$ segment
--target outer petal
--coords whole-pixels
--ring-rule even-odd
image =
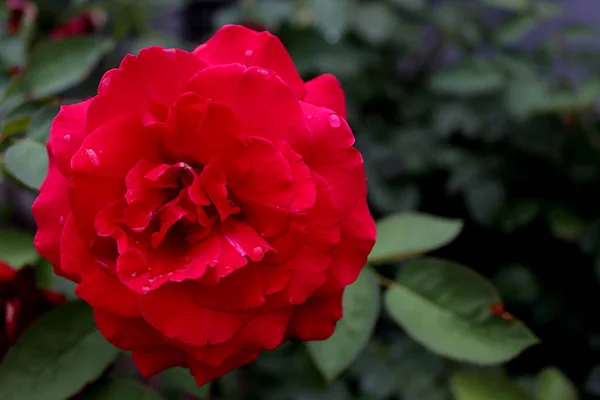
[[[208,382],[233,370],[249,363],[257,358],[259,354],[259,350],[246,350],[238,353],[233,357],[229,359],[219,366],[215,366],[194,360],[189,360],[189,364],[192,374],[195,378],[198,386],[201,386]]]
[[[147,322],[166,337],[174,339],[191,346],[204,346],[208,344],[214,344],[221,343],[233,337],[251,317],[240,313],[226,313],[200,307],[195,303],[191,294],[192,287],[183,284],[168,284],[141,297],[141,303],[142,315]]]
[[[342,219],[353,210],[360,199],[364,199],[366,195],[366,180],[362,155],[353,147],[354,137],[349,127],[344,119],[327,109],[310,105],[306,103],[302,103],[307,122],[312,132],[314,141],[314,149],[311,155],[304,159],[311,169],[312,173],[320,175],[331,185]]]
[[[107,340],[115,346],[124,350],[130,350],[148,348],[155,348],[165,346],[165,342],[160,335],[141,318],[122,318],[98,309],[94,309],[94,319],[100,331]]]
[[[13,279],[16,273],[16,271],[7,264],[0,262],[0,282],[3,282],[8,281]]]
[[[345,96],[341,86],[336,77],[330,74],[323,74],[307,82],[305,85],[307,92],[307,94],[302,101],[317,106],[327,108],[337,113],[344,118],[347,118],[347,112]]]
[[[48,150],[50,161],[48,173],[40,189],[40,194],[35,201],[32,207],[32,211],[38,227],[34,240],[34,244],[38,252],[52,263],[57,274],[73,279],[73,277],[68,274],[63,273],[60,268],[60,238],[64,223],[69,213],[69,203],[67,189],[68,181],[59,171],[56,165],[50,146],[48,145]]]
[[[314,297],[296,308],[292,316],[286,337],[298,339],[303,341],[318,340],[325,340],[333,334],[337,321],[342,318],[342,292],[325,297]]]
[[[83,102],[71,105],[64,105],[53,122],[50,131],[50,142],[56,163],[62,174],[69,177],[71,168],[71,158],[81,145],[87,135],[85,128],[88,109],[93,99],[93,98]]]
[[[243,65],[260,67],[273,71],[290,86],[298,98],[304,98],[305,89],[302,81],[291,58],[278,38],[268,32],[257,32],[240,25],[227,25],[219,29],[212,38],[195,50],[194,54],[209,65],[238,63]]]
[[[342,221],[341,230],[341,240],[332,253],[332,261],[327,271],[327,282],[323,287],[319,289],[318,294],[323,294],[335,292],[354,282],[367,261],[367,257],[375,243],[376,234],[375,223],[369,211],[366,200],[361,200],[354,210]]]
[[[184,352],[172,346],[166,346],[162,347],[149,349],[137,349],[132,351],[132,357],[137,367],[141,374],[147,377],[151,376],[163,370],[177,366],[184,367],[188,367],[187,358]]]
[[[119,68],[107,72],[100,83],[97,96],[90,105],[89,116],[87,123],[87,131],[91,132],[110,119],[123,114],[140,114],[146,111],[156,117],[156,113],[165,115],[181,93],[188,80],[203,68],[205,64],[188,52],[177,49],[167,49],[159,47],[151,47],[141,50],[138,56],[129,55],[124,58]]]
[[[284,82],[270,71],[256,67],[246,68],[239,64],[227,64],[207,68],[191,79],[185,91],[192,91],[228,106],[233,110],[248,136],[254,136],[266,138],[274,142],[281,140],[289,142],[296,152],[304,156],[312,147],[312,138],[304,120],[299,102],[296,96]]]

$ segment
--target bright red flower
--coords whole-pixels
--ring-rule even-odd
[[[30,267],[25,267],[17,271],[4,263],[0,262],[0,362],[8,350],[18,338],[37,318],[51,309],[65,302],[64,297],[52,291],[41,290],[36,287],[35,270]]]
[[[51,38],[62,38],[83,35],[93,33],[98,29],[98,23],[90,12],[86,12],[74,17],[62,25],[52,30],[50,34]]]
[[[152,47],[124,59],[119,68],[107,72],[100,83],[97,96],[85,102],[64,107],[53,122],[48,150],[50,158],[49,171],[33,210],[39,229],[34,243],[41,254],[52,262],[57,273],[78,283],[76,294],[93,306],[97,323],[104,336],[117,347],[131,351],[140,372],[148,376],[171,366],[189,366],[199,385],[255,359],[262,349],[273,349],[288,339],[313,340],[329,338],[342,315],[341,304],[343,289],[357,278],[375,241],[375,226],[366,204],[366,183],[362,156],[353,146],[354,138],[347,124],[344,96],[337,79],[327,74],[305,84],[279,39],[266,32],[258,33],[239,26],[226,26],[192,54],[181,50]]]

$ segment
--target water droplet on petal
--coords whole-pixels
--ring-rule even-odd
[[[247,51],[246,49],[245,56],[247,57],[251,57],[253,54],[253,50],[249,49]]]
[[[311,115],[307,115],[307,119],[311,119],[314,117]]]
[[[59,223],[60,225],[64,225],[65,221],[65,217],[64,216],[60,216],[59,219]]]
[[[341,123],[340,117],[335,114],[331,114],[329,117],[329,123],[331,127],[336,128],[340,127]]]
[[[98,166],[100,163],[97,153],[92,149],[85,149],[85,153],[87,158],[93,166]]]
[[[111,78],[110,76],[106,76],[101,80],[100,85],[103,89],[107,89],[110,84],[111,80]]]
[[[68,143],[69,142],[71,141],[71,135],[69,134],[67,134],[63,136],[63,140]]]
[[[166,56],[169,56],[169,58],[174,58],[176,54],[176,49],[172,48],[165,48],[167,49],[163,49],[164,53],[168,55]]]
[[[142,289],[143,293],[146,294],[150,291],[150,287],[148,286],[144,286]]]
[[[156,278],[150,278],[149,281],[150,284],[153,284],[156,280]]]
[[[294,303],[294,297],[293,296],[288,299],[288,300],[290,303]]]
[[[261,255],[263,252],[263,248],[259,247],[255,247],[253,250],[253,254],[257,256]]]
[[[258,72],[266,78],[270,77],[270,72],[268,70],[264,69],[258,69]]]

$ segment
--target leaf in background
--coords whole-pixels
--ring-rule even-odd
[[[504,77],[500,70],[493,64],[484,60],[475,59],[465,61],[461,63],[444,68],[432,74],[430,84],[432,90],[443,94],[462,95],[477,95],[484,94],[496,91],[502,88],[505,82]]]
[[[399,21],[396,19],[394,11],[386,4],[382,2],[365,3],[360,5],[355,17],[355,27],[360,35],[366,40],[374,44],[381,44],[389,39],[393,34]]]
[[[528,16],[517,16],[502,25],[498,30],[496,36],[500,43],[507,44],[511,44],[520,40],[535,27],[538,22],[536,19]]]
[[[531,116],[532,113],[536,112],[540,104],[546,99],[549,94],[549,88],[547,83],[537,79],[534,77],[526,79],[517,79],[509,83],[506,91],[504,101],[506,109],[512,113],[517,119],[524,119]]]
[[[547,367],[539,373],[536,379],[536,384],[537,400],[578,400],[579,396],[576,389],[571,381],[558,369],[554,367]]]
[[[343,300],[344,317],[338,323],[334,334],[328,339],[324,341],[314,341],[307,344],[309,352],[316,365],[326,379],[333,380],[349,366],[350,366],[369,341],[379,314],[380,305],[379,290],[379,285],[374,273],[369,267],[365,267],[355,283],[349,286],[344,293]]]
[[[377,241],[369,257],[369,263],[381,263],[399,261],[440,248],[455,239],[461,231],[463,224],[461,220],[450,219],[419,213],[402,213],[389,216],[377,222]]]
[[[160,400],[164,398],[161,395],[150,388],[132,380],[114,379],[101,389],[96,392],[93,396],[89,396],[89,400]],[[84,395],[83,400],[87,397]]]
[[[454,374],[451,379],[451,387],[455,400],[530,400],[530,398],[525,390],[518,385],[503,374],[499,373],[483,371],[475,372],[458,372]]]
[[[483,3],[489,6],[505,9],[511,11],[524,11],[530,4],[530,0],[484,0]]]
[[[104,339],[95,326],[91,308],[82,302],[71,302],[46,314],[39,319],[20,337],[18,342],[11,348],[0,366],[0,400],[63,400],[78,392],[85,384],[94,380],[106,369],[116,356],[117,350]]]
[[[500,296],[489,281],[466,267],[447,261],[432,259],[421,259],[409,263],[401,269],[396,278],[397,285],[392,285],[385,293],[386,308],[396,322],[415,340],[434,352],[452,359],[484,365],[500,364],[513,358],[529,347],[538,343],[538,339],[519,321],[492,313],[491,306],[503,304]]]
[[[584,226],[584,221],[577,215],[566,209],[558,208],[553,208],[547,215],[549,225],[552,232],[555,237],[568,242],[577,242],[580,238],[582,234]]]
[[[335,43],[342,37],[346,30],[349,23],[350,18],[354,15],[353,11],[354,2],[349,1],[329,0],[311,0],[310,5],[312,12],[315,27],[321,32],[327,41]]]
[[[48,166],[48,158],[45,146],[37,142],[28,139],[24,139],[16,142],[7,149],[4,158],[6,168],[9,173],[26,186],[38,191],[46,175]]]
[[[31,96],[35,98],[41,98],[55,95],[78,84],[84,80],[104,55],[113,49],[114,43],[110,38],[99,36],[91,36],[89,37],[75,37],[58,40],[53,40],[40,43],[32,50],[29,61],[29,67],[24,74],[23,83]]]
[[[408,10],[415,11],[420,10],[424,8],[426,4],[426,0],[394,0],[395,5],[396,4],[400,7]]]
[[[50,128],[53,120],[57,115],[60,110],[60,104],[48,104],[37,111],[32,118],[27,133],[27,137],[37,142],[45,143],[49,138]]]
[[[0,260],[7,263],[14,268],[20,268],[27,264],[32,264],[38,259],[38,255],[33,245],[33,236],[28,232],[6,229],[2,229],[0,232]]]
[[[504,204],[506,196],[504,188],[501,182],[494,179],[486,179],[470,184],[467,188],[465,195],[465,202],[470,214],[473,219],[482,225],[489,225],[497,218]]]
[[[207,398],[210,394],[211,383],[207,383],[200,388],[197,387],[195,380],[188,369],[178,367],[174,367],[160,373],[155,377],[158,385],[167,398],[180,399],[185,394],[192,395],[202,399]]]

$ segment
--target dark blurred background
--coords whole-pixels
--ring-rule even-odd
[[[506,299],[506,310],[523,320],[543,341],[508,364],[507,371],[526,387],[532,386],[532,376],[545,366],[554,365],[561,369],[583,393],[582,399],[600,398],[600,127],[598,119],[600,86],[600,3],[596,0],[238,0],[151,1],[141,0],[78,1],[95,15],[94,31],[111,33],[120,43],[88,83],[73,90],[72,97],[92,93],[101,73],[125,55],[151,43],[192,49],[224,23],[241,23],[256,29],[267,29],[280,36],[305,79],[330,71],[340,79],[347,96],[350,122],[365,160],[369,182],[369,203],[375,218],[394,212],[414,210],[466,220],[465,229],[457,241],[435,254],[464,263],[492,279]],[[449,400],[448,373],[455,364],[430,353],[410,340],[385,315],[378,323],[376,336],[349,371],[328,386],[313,366],[303,346],[291,344],[263,356],[257,362],[220,380],[212,389],[216,399],[301,400],[371,399],[376,400]],[[34,196],[6,180],[4,187],[3,223],[33,228],[28,208]],[[391,275],[396,266],[388,266]]]

